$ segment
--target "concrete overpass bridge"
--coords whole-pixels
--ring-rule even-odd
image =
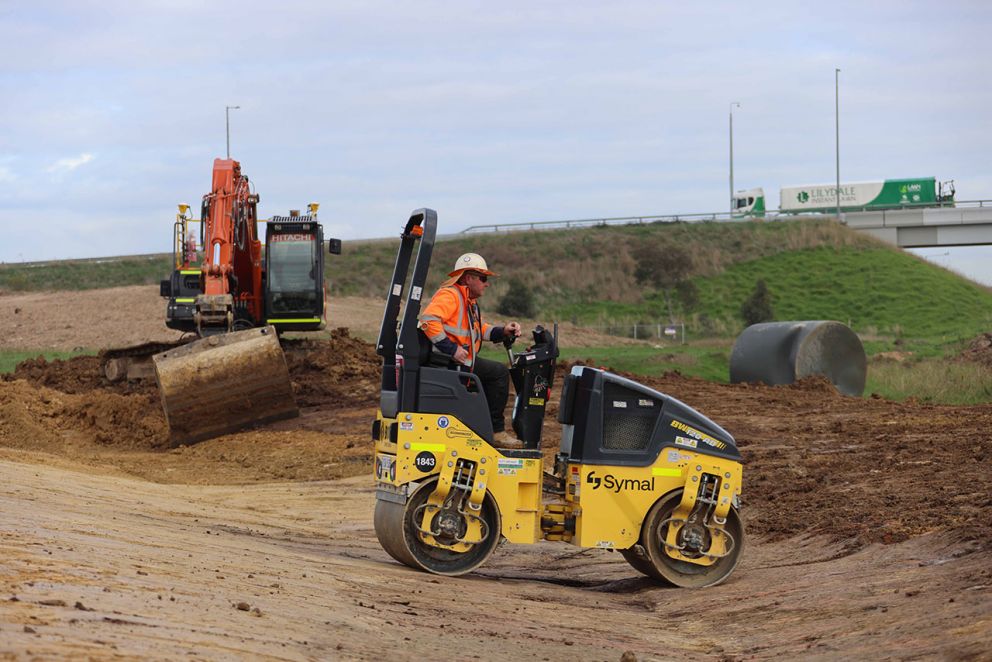
[[[841,214],[841,220],[852,229],[869,234],[889,243],[905,248],[992,245],[992,201],[969,201],[956,203],[954,207],[911,209],[899,209],[879,211],[846,212]]]

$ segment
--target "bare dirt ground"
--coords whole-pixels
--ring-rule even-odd
[[[155,286],[132,286],[75,292],[50,292],[5,294],[0,290],[0,347],[13,349],[94,350],[152,342],[167,342],[179,340],[182,334],[164,326],[165,303]],[[353,336],[372,341],[377,337],[382,318],[383,300],[358,297],[337,297],[329,302],[331,326],[347,326]],[[601,346],[608,343],[636,344],[641,341],[602,335],[563,322],[560,333],[568,337],[570,346]],[[496,318],[487,314],[485,319],[492,321]],[[536,320],[520,320],[525,325]]]
[[[818,379],[780,388],[714,384],[670,374],[646,382],[694,406],[734,433],[746,460],[743,515],[749,538],[741,564],[725,585],[696,591],[662,588],[637,574],[617,554],[550,543],[500,547],[491,562],[464,578],[437,578],[399,566],[380,549],[372,531],[373,486],[369,476],[370,432],[378,388],[378,358],[367,341],[382,315],[376,303],[354,299],[354,323],[343,303],[336,307],[342,328],[324,339],[283,342],[302,417],[172,450],[156,392],[149,384],[111,385],[99,375],[97,358],[26,362],[0,382],[0,659],[600,659],[768,659],[992,659],[992,405],[953,407],[844,397]],[[120,314],[133,310],[117,290],[81,301],[76,293],[0,297],[0,335],[5,347],[104,347],[171,338],[160,328],[161,301],[145,288],[122,288],[144,302],[145,319],[120,325]],[[560,439],[552,405],[543,442],[550,455]],[[63,319],[74,328],[44,330],[43,319]],[[563,329],[562,343],[583,343]]]

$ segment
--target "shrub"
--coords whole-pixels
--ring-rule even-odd
[[[535,315],[535,305],[533,295],[531,291],[521,279],[517,278],[511,278],[508,284],[508,290],[500,300],[498,306],[498,312],[503,315],[515,317],[533,318]]]
[[[741,314],[745,322],[748,326],[759,323],[772,321],[774,317],[771,301],[771,295],[764,280],[759,278],[755,284],[755,288],[749,297],[743,303],[741,307]]]

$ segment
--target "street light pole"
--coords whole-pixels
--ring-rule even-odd
[[[240,106],[225,106],[226,129],[227,145],[227,159],[230,159],[230,142],[229,119],[229,110],[234,109],[240,109]]]
[[[840,187],[839,164],[839,77],[840,69],[836,67],[835,72],[835,134],[836,156],[836,214],[838,222],[841,220],[840,211]]]
[[[731,102],[729,116],[729,179],[730,195],[729,199],[731,216],[734,211],[734,185],[733,162],[733,107],[741,108],[741,104],[737,102]]]

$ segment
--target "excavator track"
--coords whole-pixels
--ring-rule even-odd
[[[172,343],[160,342],[151,342],[133,346],[106,349],[100,352],[99,357],[102,371],[107,380],[113,383],[126,380],[131,381],[152,378],[154,374],[152,359],[153,355],[175,349],[185,344],[181,341]]]
[[[180,347],[155,355],[152,359],[173,446],[193,443],[240,430],[250,426],[298,416],[299,411],[294,398],[287,365],[274,328],[269,326],[207,337]]]

